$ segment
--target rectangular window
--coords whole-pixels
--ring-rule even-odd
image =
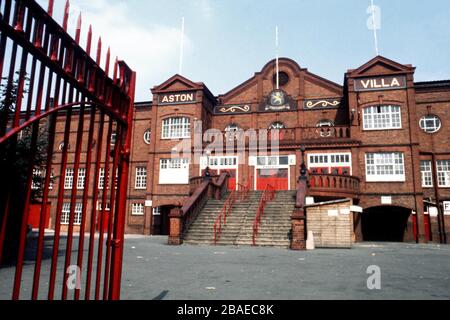
[[[185,158],[174,158],[172,159],[160,159],[159,184],[187,184],[189,181],[189,159]]]
[[[308,169],[313,173],[320,173],[325,174],[327,173],[332,174],[351,175],[351,153],[315,154],[311,154],[311,152],[308,156]]]
[[[79,167],[78,172],[77,189],[84,189],[85,185],[85,178],[86,172],[85,168],[80,168]]]
[[[372,130],[395,129],[401,129],[401,113],[400,106],[385,105],[383,106],[375,106],[367,107],[363,109],[363,116],[364,130]]]
[[[144,204],[142,203],[133,203],[132,205],[132,209],[131,214],[134,215],[144,215]]]
[[[369,182],[398,181],[405,181],[404,158],[403,153],[395,152],[391,153],[366,153],[366,180]]]
[[[187,117],[174,117],[168,118],[163,120],[162,127],[162,139],[173,139],[190,138],[190,119]]]
[[[146,189],[147,185],[147,168],[145,167],[136,167],[135,185],[135,189]]]
[[[63,203],[61,219],[61,224],[66,225],[70,224],[70,214],[71,204],[69,203]],[[82,203],[76,203],[74,213],[74,225],[79,225],[81,224],[82,212]]]
[[[74,170],[71,168],[67,168],[66,170],[64,182],[64,189],[72,189],[73,187]]]
[[[99,172],[98,189],[102,189],[104,188],[105,178],[105,168],[101,168],[100,167]]]
[[[424,161],[420,161],[420,165],[422,181],[422,187],[433,187],[432,168],[431,161],[426,160]]]
[[[439,187],[450,187],[450,160],[440,160],[438,161],[437,162],[437,169],[438,183]]]
[[[156,215],[154,216],[159,215],[157,216],[161,215],[161,207],[154,207],[153,210],[153,215]]]
[[[41,188],[41,184],[43,179],[43,173],[41,169],[35,169],[37,168],[33,169],[33,175],[32,184],[31,186],[32,190],[37,190]]]

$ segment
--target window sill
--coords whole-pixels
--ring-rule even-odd
[[[405,177],[396,177],[398,178],[388,177],[384,178],[380,177],[374,177],[372,178],[366,177],[366,182],[369,183],[380,183],[387,182],[402,183],[406,182],[406,181]]]
[[[363,129],[363,132],[368,131],[366,132],[379,131],[395,130],[403,130],[403,128],[378,128],[376,129]]]

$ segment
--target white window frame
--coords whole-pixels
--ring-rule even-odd
[[[189,183],[189,158],[161,158],[160,161],[159,184],[168,184],[166,185],[175,184],[180,184],[180,185]]]
[[[366,153],[365,156],[366,178],[366,182],[404,182],[406,178],[405,172],[405,168],[404,153],[400,152],[381,152],[379,153]],[[393,174],[387,174],[379,173],[377,172],[384,170],[392,170]],[[382,163],[388,160],[393,160],[389,163]],[[388,159],[389,155],[390,155],[392,159]],[[397,171],[401,171],[401,173],[396,173]],[[388,168],[392,165],[392,169]]]
[[[116,144],[117,140],[117,133],[112,133],[110,139],[110,145],[113,146]]]
[[[437,160],[437,166],[438,186],[441,187],[446,188],[450,188],[450,160]]]
[[[70,222],[70,215],[71,203],[66,203],[66,201],[63,205],[61,213],[61,224],[64,225],[68,225]],[[75,205],[74,218],[74,225],[81,225],[82,211],[82,203],[77,202]]]
[[[106,202],[106,204],[105,208],[103,208],[102,201],[97,201],[97,203],[96,207],[97,211],[102,211],[100,210],[108,211],[112,210],[110,208],[110,203],[108,202]]]
[[[401,107],[398,105],[377,105],[373,106],[363,107],[363,129],[366,131],[389,130],[397,130],[402,129],[402,122]],[[398,120],[394,121],[398,116]]]
[[[432,165],[432,161],[428,160],[421,160],[420,163],[421,176],[422,186],[424,188],[428,188],[433,187],[433,182]]]
[[[98,189],[102,190],[104,188],[105,180],[105,169],[106,168],[102,167],[99,169],[98,184]]]
[[[84,189],[85,185],[86,168],[80,168],[79,167],[78,172],[77,189],[81,190]]]
[[[33,177],[31,187],[32,190],[38,190],[41,188],[41,184],[35,181],[35,179],[42,178],[43,174],[43,170],[38,168],[34,168],[33,171]]]
[[[231,169],[235,170],[236,174],[235,179],[239,182],[239,173],[238,156],[211,156],[207,157],[200,157],[199,175],[202,176],[202,171],[208,167],[213,170],[217,170],[217,174],[221,174],[223,170],[227,170]],[[238,183],[236,183],[236,190],[238,190]]]
[[[159,207],[154,207],[152,208],[152,212],[153,216],[160,216],[161,214],[161,207],[157,206]]]
[[[258,169],[287,169],[288,175],[288,190],[291,190],[291,172],[290,167],[292,166],[291,161],[291,157],[295,157],[295,155],[279,155],[275,156],[256,156],[254,161],[253,183],[255,191],[257,187]],[[280,164],[280,157],[287,157],[289,163],[285,164]]]
[[[65,176],[64,181],[64,188],[65,190],[69,190],[73,188],[74,170],[73,168],[66,168]]]
[[[135,189],[140,190],[145,190],[147,187],[147,168],[143,166],[137,166],[135,170]]]
[[[307,153],[307,165],[309,170],[316,168],[328,168],[328,171],[331,175],[332,171],[332,168],[336,168],[349,167],[350,170],[349,175],[352,175],[352,154],[349,152],[342,152],[338,153]],[[338,162],[332,162],[333,156],[335,160],[339,156]],[[348,161],[345,160],[348,156]],[[343,159],[339,159],[343,157]]]
[[[143,203],[132,203],[131,208],[131,215],[136,216],[143,216],[145,213],[145,204]]]
[[[178,116],[180,117],[173,117],[167,118],[162,120],[161,139],[179,139],[190,138],[191,135],[190,130],[190,117]]]
[[[148,129],[144,132],[143,139],[145,144],[150,145],[151,141],[151,131],[152,130]]]
[[[442,123],[441,119],[437,116],[433,114],[429,114],[424,116],[420,119],[419,124],[420,128],[426,133],[432,134],[437,132],[441,129],[442,125]],[[434,125],[435,126],[429,127],[427,125],[429,121],[433,121]]]

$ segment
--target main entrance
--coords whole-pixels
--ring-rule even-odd
[[[210,157],[203,157],[201,160],[200,173],[202,177],[207,166],[210,168],[210,173],[213,175],[219,175],[224,172],[229,173],[228,186],[228,190],[237,190],[238,168],[238,156],[212,156]]]
[[[255,179],[254,184],[256,190],[265,190],[267,187],[269,185],[275,188],[275,190],[290,190],[290,165],[295,165],[295,155],[284,155],[282,156],[260,156],[256,157],[256,161],[254,163],[255,167],[254,178]]]
[[[407,230],[408,220],[412,210],[406,208],[393,206],[380,206],[378,207],[374,207],[364,210],[361,217],[363,241],[370,241],[393,242],[401,242],[405,241],[405,234]]]

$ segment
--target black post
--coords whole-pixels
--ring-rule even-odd
[[[302,161],[300,171],[300,175],[299,180],[307,180],[307,168],[305,162],[305,153],[306,147],[303,145],[301,145],[300,149],[302,156]]]

